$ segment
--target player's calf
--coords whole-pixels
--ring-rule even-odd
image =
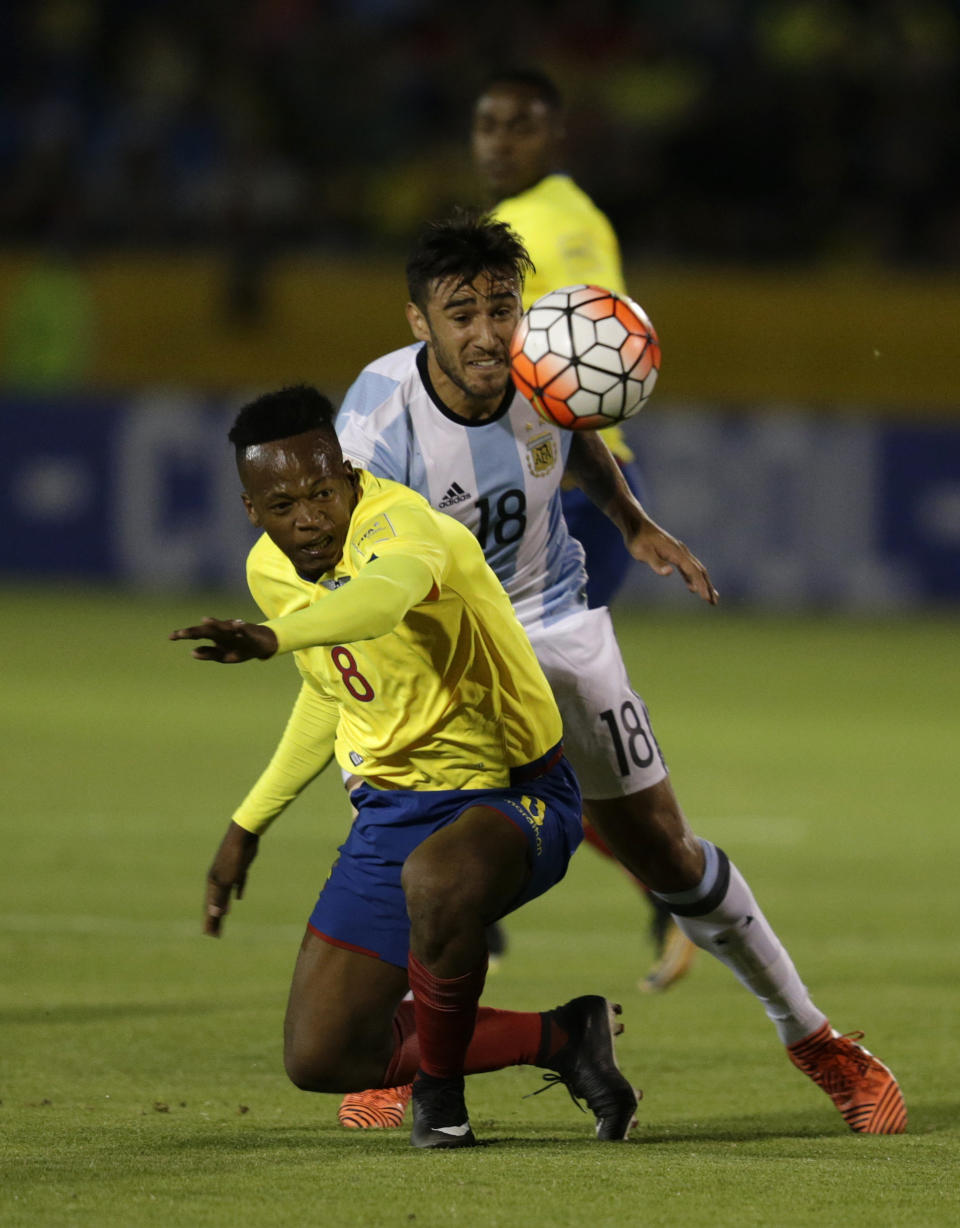
[[[636,878],[651,890],[661,892],[682,891],[695,887],[701,880],[704,870],[704,856],[700,841],[687,823],[668,776],[655,784],[631,794],[611,799],[585,800],[584,810],[590,822],[614,855]]]

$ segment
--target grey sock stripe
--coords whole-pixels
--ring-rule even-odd
[[[675,915],[694,917],[706,915],[718,907],[729,889],[730,863],[724,851],[705,839],[700,840],[706,859],[703,877],[697,887],[674,893],[651,893],[664,902]]]

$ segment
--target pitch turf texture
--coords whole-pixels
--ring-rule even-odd
[[[910,1109],[910,1133],[901,1137],[853,1137],[824,1095],[789,1065],[761,1011],[722,967],[701,956],[689,978],[661,997],[643,997],[634,986],[650,960],[645,910],[620,872],[583,848],[563,885],[510,921],[511,952],[485,993],[487,1004],[539,1010],[589,990],[623,1001],[622,1066],[645,1091],[632,1141],[602,1146],[561,1088],[529,1100],[540,1072],[514,1069],[468,1080],[468,1101],[481,1146],[471,1152],[415,1153],[402,1132],[345,1132],[336,1125],[338,1097],[305,1095],[284,1081],[279,1038],[286,988],[303,923],[348,817],[332,771],[272,831],[220,942],[199,936],[202,877],[232,805],[271,748],[296,688],[292,664],[223,668],[191,661],[186,645],[165,642],[166,631],[204,613],[250,613],[243,598],[118,599],[104,594],[5,592],[3,875],[0,927],[3,961],[0,1221],[13,1225],[491,1225],[928,1225],[960,1222],[957,874],[958,646],[950,620],[863,622],[760,620],[702,608],[672,619],[617,612],[629,665],[652,710],[686,812],[737,859],[820,1003],[841,1030],[865,1029],[867,1043],[899,1074]]]

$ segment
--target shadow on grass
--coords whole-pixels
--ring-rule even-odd
[[[409,1125],[390,1131],[345,1131],[325,1121],[315,1126],[242,1127],[239,1131],[208,1133],[192,1129],[188,1135],[157,1140],[157,1148],[172,1153],[212,1150],[237,1153],[319,1151],[327,1158],[354,1157],[363,1149],[368,1154],[413,1154],[409,1144]],[[627,1147],[684,1147],[705,1143],[728,1144],[801,1141],[830,1143],[838,1139],[856,1139],[827,1105],[824,1111],[771,1112],[740,1118],[723,1118],[698,1124],[679,1122],[672,1126],[641,1125],[631,1133]],[[507,1132],[490,1120],[474,1122],[479,1150],[501,1147],[531,1151],[557,1148],[590,1149],[615,1154],[620,1148],[596,1143],[589,1124],[572,1123],[559,1129],[554,1122],[540,1133],[533,1127]],[[907,1139],[957,1131],[960,1101],[917,1104]],[[884,1145],[897,1146],[897,1139],[881,1139]],[[868,1136],[862,1136],[866,1145],[871,1146]]]
[[[637,1128],[625,1144],[600,1144],[594,1139],[590,1123],[545,1123],[541,1128],[478,1117],[473,1124],[479,1138],[477,1147],[444,1150],[445,1157],[460,1153],[461,1159],[422,1159],[423,1151],[410,1147],[409,1126],[389,1131],[345,1131],[327,1119],[315,1125],[302,1119],[288,1124],[251,1122],[249,1117],[203,1121],[191,1114],[147,1115],[133,1131],[130,1123],[103,1125],[88,1137],[64,1136],[64,1144],[51,1154],[49,1133],[23,1144],[17,1170],[21,1186],[48,1186],[52,1180],[69,1181],[72,1189],[127,1181],[134,1170],[139,1182],[155,1182],[164,1189],[174,1173],[178,1182],[267,1173],[280,1182],[307,1169],[313,1174],[338,1180],[361,1165],[371,1177],[384,1166],[415,1165],[417,1174],[439,1173],[496,1177],[511,1153],[547,1165],[557,1160],[587,1164],[591,1170],[673,1162],[682,1165],[711,1157],[716,1161],[743,1163],[774,1158],[788,1162],[833,1161],[842,1165],[875,1164],[899,1158],[903,1163],[940,1164],[950,1136],[959,1137],[960,1103],[953,1101],[917,1103],[912,1133],[899,1137],[856,1137],[823,1112],[773,1112],[741,1117],[718,1117],[701,1123],[655,1123]],[[414,1168],[402,1169],[412,1180]]]

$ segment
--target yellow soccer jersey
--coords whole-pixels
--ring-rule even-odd
[[[619,245],[612,226],[607,218],[568,175],[552,173],[524,192],[499,202],[491,212],[494,217],[509,224],[522,238],[536,267],[526,280],[523,297],[524,309],[548,291],[567,285],[582,283],[596,284],[621,293],[625,292]]]
[[[526,279],[523,296],[524,308],[551,290],[570,285],[583,283],[599,285],[620,293],[626,292],[617,237],[608,219],[568,175],[550,174],[524,192],[499,202],[490,215],[507,223],[521,236],[536,268]],[[608,427],[601,433],[614,455],[625,462],[634,459],[619,427]]]
[[[548,685],[504,590],[487,564],[476,538],[456,520],[432,509],[425,499],[408,488],[360,470],[361,495],[351,520],[341,563],[315,583],[299,577],[290,561],[264,534],[252,548],[247,569],[250,590],[278,636],[281,649],[293,641],[283,628],[305,628],[311,616],[301,613],[322,602],[326,608],[316,614],[335,614],[338,598],[373,560],[413,558],[432,575],[433,587],[389,632],[357,641],[345,633],[337,643],[297,648],[294,654],[305,684],[274,760],[233,818],[242,826],[259,832],[329,760],[332,748],[340,767],[380,788],[439,790],[501,787],[508,782],[510,769],[537,759],[561,739],[561,719]]]

